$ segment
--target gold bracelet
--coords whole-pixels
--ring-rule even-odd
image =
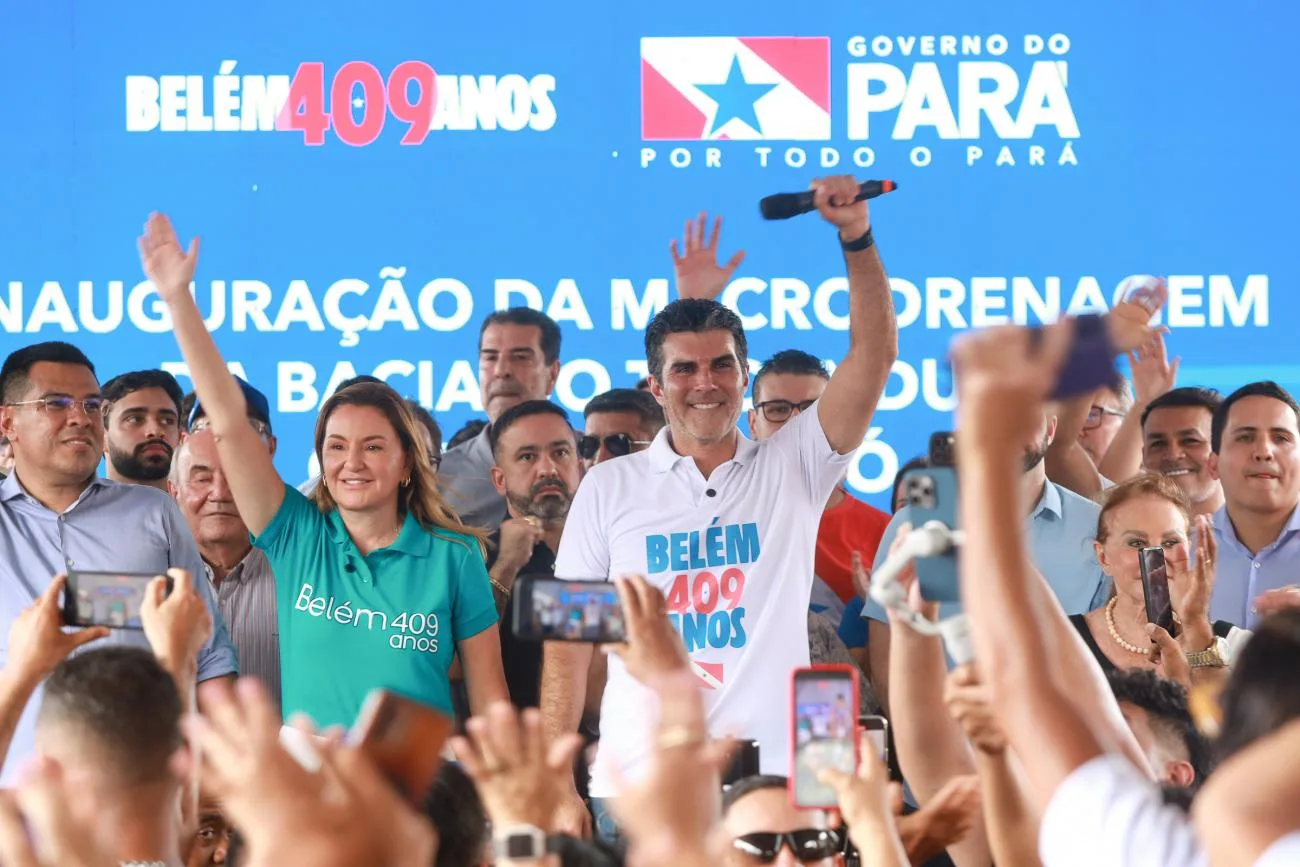
[[[499,592],[506,598],[510,598],[512,592],[495,579],[489,576],[489,580],[492,587]]]

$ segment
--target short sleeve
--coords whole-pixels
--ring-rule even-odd
[[[1096,757],[1075,769],[1056,789],[1044,810],[1039,833],[1039,855],[1045,867],[1156,865],[1207,865],[1207,860],[1200,850],[1188,814],[1164,803],[1159,788],[1143,776],[1122,755],[1108,754]]]
[[[883,532],[872,568],[873,572],[885,562],[898,532],[898,526],[911,520],[909,507],[903,505],[893,516]],[[862,617],[882,622],[888,623],[888,616],[884,608],[873,600],[867,598],[862,611]],[[865,623],[863,627],[865,636]]]
[[[834,489],[843,479],[848,467],[856,457],[856,449],[843,456],[831,447],[820,420],[820,401],[816,401],[807,411],[801,413],[775,433],[769,440],[770,445],[797,459],[806,494],[812,502],[823,505]]]
[[[863,617],[864,601],[859,597],[855,597],[847,605],[837,633],[840,639],[848,649],[865,648],[869,639],[867,625]]]
[[[315,539],[326,519],[316,505],[295,488],[285,483],[285,495],[279,508],[263,532],[253,539],[253,544],[266,553],[272,562],[291,555],[295,547],[307,539]]]
[[[498,622],[498,615],[484,559],[478,551],[473,538],[458,535],[449,540],[443,540],[438,536],[442,544],[454,545],[459,552],[457,556],[458,565],[454,588],[452,619],[454,637],[457,642],[473,637]]]
[[[202,598],[212,620],[212,635],[197,653],[197,678],[199,682],[227,675],[238,673],[237,653],[217,603],[214,589],[194,539],[174,501],[166,497],[163,503],[163,519],[169,541],[169,565],[189,572],[196,590]]]
[[[608,580],[610,576],[610,548],[599,499],[600,485],[591,484],[589,475],[587,482],[579,486],[570,506],[556,559],[555,576],[564,580]]]

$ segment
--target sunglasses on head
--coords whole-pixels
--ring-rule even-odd
[[[842,852],[841,840],[835,831],[821,829],[801,829],[785,833],[759,832],[739,836],[732,841],[733,848],[766,865],[776,860],[782,847],[788,844],[794,857],[802,863],[810,863],[832,857]]]
[[[614,457],[619,457],[631,453],[633,446],[640,446],[649,445],[650,441],[633,440],[630,435],[623,433],[617,433],[601,438],[591,435],[585,435],[578,441],[578,450],[581,457],[586,460],[591,460],[597,455],[603,442],[606,450]]]

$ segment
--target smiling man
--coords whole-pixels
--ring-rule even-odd
[[[645,344],[651,393],[669,421],[646,450],[594,465],[574,498],[556,564],[557,577],[576,580],[613,579],[639,573],[660,590],[705,692],[709,735],[733,735],[760,742],[760,766],[768,773],[786,771],[790,753],[787,715],[774,711],[788,704],[789,670],[809,663],[807,617],[817,532],[824,506],[862,441],[897,354],[897,328],[889,283],[873,240],[866,202],[855,202],[859,186],[850,175],[813,182],[814,199],[821,216],[839,230],[839,249],[848,271],[849,348],[818,400],[766,440],[754,442],[737,429],[749,380],[747,339],[738,314],[713,300],[685,297],[667,305],[647,326]],[[654,696],[611,656],[601,711],[601,735],[590,787],[597,828],[605,838],[618,834],[603,801],[644,772],[653,747]],[[582,715],[593,652],[591,645],[555,644],[545,648],[541,711],[551,735],[575,731]],[[557,831],[584,832],[589,820],[575,790],[558,814]]]
[[[107,476],[114,481],[151,486],[165,491],[173,455],[181,437],[181,408],[183,393],[174,377],[164,370],[142,370],[122,374],[103,384],[102,395],[105,400],[105,452],[107,459]]]
[[[0,369],[0,431],[12,441],[15,457],[14,472],[0,484],[0,632],[7,635],[19,614],[47,589],[53,576],[68,571],[104,571],[158,575],[175,566],[201,575],[203,563],[177,506],[166,494],[148,486],[116,483],[96,475],[105,448],[104,401],[91,362],[74,346],[60,341],[25,346],[9,355]],[[208,581],[194,582],[212,617],[212,636],[198,653],[198,681],[236,674],[236,655]],[[40,700],[30,701],[16,732],[5,766],[4,782],[8,782],[34,749],[34,711]],[[97,645],[120,644],[150,648],[143,631],[118,629]]]
[[[1161,474],[1173,479],[1188,496],[1193,514],[1213,514],[1224,505],[1223,487],[1210,470],[1212,420],[1224,398],[1215,390],[1197,387],[1183,387],[1166,392],[1149,403],[1141,417],[1143,440],[1143,466],[1147,471]]]
[[[1222,483],[1225,505],[1212,516],[1218,547],[1215,582],[1209,616],[1252,630],[1260,619],[1254,609],[1260,597],[1300,583],[1300,518],[1296,508],[1300,498],[1300,406],[1288,392],[1270,380],[1245,385],[1225,398],[1213,417],[1210,472]]]

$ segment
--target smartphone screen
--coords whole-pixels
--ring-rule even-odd
[[[64,593],[64,618],[67,625],[84,627],[103,626],[115,629],[142,630],[140,611],[146,588],[158,575],[150,574],[84,572],[68,572]]]
[[[876,715],[860,716],[858,722],[859,729],[866,732],[874,745],[878,756],[884,764],[888,765],[889,760],[888,751],[888,722],[885,717]]]
[[[818,772],[825,769],[835,769],[847,774],[855,774],[857,767],[857,684],[852,672],[846,669],[828,667],[795,670],[793,687],[793,749],[791,781],[794,806],[812,808],[832,808],[838,805],[835,792],[817,779]]]
[[[1168,583],[1165,552],[1163,547],[1147,547],[1140,550],[1140,564],[1148,622],[1154,623],[1168,631],[1172,631],[1173,615]]]
[[[618,643],[626,641],[626,627],[617,588],[611,581],[566,581],[549,578],[520,578],[515,595],[514,630],[517,637],[524,640],[605,643]]]

